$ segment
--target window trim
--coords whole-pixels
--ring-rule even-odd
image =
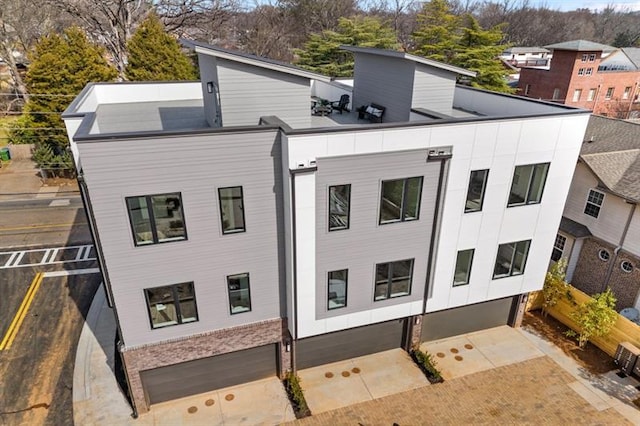
[[[469,178],[466,198],[465,201],[464,214],[469,213],[478,212],[482,211],[486,190],[489,173],[489,169],[480,169],[478,170],[471,170],[469,174]],[[480,201],[478,209],[472,209],[467,207],[467,203],[469,200],[469,196],[471,188],[472,180],[472,174],[481,172],[485,172],[484,175],[481,192],[480,193]]]
[[[585,68],[582,67],[578,69],[578,74],[576,75],[580,76],[583,76],[585,73]]]
[[[572,99],[573,102],[579,102],[582,94],[582,89],[574,89],[574,91]]]
[[[327,203],[328,211],[327,217],[328,221],[327,225],[328,227],[328,232],[331,232],[350,229],[350,222],[351,200],[351,189],[352,185],[350,182],[349,184],[345,184],[329,185],[327,189]],[[346,226],[340,227],[331,227],[331,188],[337,187],[340,186],[348,186],[347,209],[347,222]]]
[[[589,62],[594,62],[596,58],[596,54],[594,53],[590,54],[589,55]]]
[[[615,87],[608,87],[606,92],[605,93],[605,100],[609,100],[612,99],[615,91]]]
[[[586,54],[582,54],[581,62],[587,62],[589,55],[585,53]]]
[[[546,182],[549,173],[551,162],[544,162],[542,163],[526,164],[516,165],[513,170],[511,184],[509,188],[509,192],[507,200],[507,208],[517,207],[531,205],[541,204],[544,194],[546,187]],[[510,203],[509,200],[510,199],[513,186],[513,180],[515,176],[516,169],[520,167],[527,167],[529,166],[533,166],[532,171],[529,177],[529,183],[527,189],[526,195],[524,201],[520,203]],[[540,200],[536,202],[532,202],[528,201],[531,192],[533,181],[532,179],[536,166],[540,166],[543,165],[547,165],[547,167],[543,184],[542,190],[540,194]]]
[[[525,86],[524,95],[527,96],[530,94],[531,86],[530,84],[526,84]]]
[[[407,259],[403,259],[392,261],[376,263],[374,267],[374,279],[373,298],[373,302],[380,302],[407,296],[411,296],[412,287],[413,275],[415,263],[415,258],[409,258]],[[391,290],[393,279],[393,263],[405,262],[406,261],[411,261],[410,269],[409,274],[409,284],[407,294],[405,294],[394,296],[391,295]],[[387,289],[385,298],[376,300],[376,288],[378,284],[377,277],[377,271],[378,265],[384,265],[384,264],[388,265],[387,274]]]
[[[458,250],[456,254],[456,262],[454,267],[453,282],[452,286],[457,287],[467,285],[470,283],[470,278],[472,270],[473,261],[475,254],[475,250],[473,247],[472,249]],[[467,266],[466,280],[463,282],[456,283],[456,272],[458,268],[458,256],[463,252],[471,252]]]
[[[167,193],[159,193],[146,195],[130,196],[125,196],[125,206],[128,217],[134,245],[136,247],[152,246],[158,244],[162,244],[188,240],[186,221],[184,213],[182,196],[181,192],[169,192]],[[167,196],[169,195],[178,195],[180,204],[179,207],[183,224],[184,232],[184,238],[176,239],[167,239],[160,241],[157,228],[155,215],[153,211],[152,197]],[[136,236],[136,231],[134,226],[130,208],[129,207],[129,199],[137,199],[139,198],[145,198],[147,212],[149,215],[149,223],[151,230],[152,241],[145,243],[138,243]]]
[[[411,177],[381,180],[380,188],[379,209],[379,218],[378,225],[385,225],[389,224],[416,221],[420,219],[421,200],[424,181],[424,176],[409,176]],[[391,220],[384,221],[382,220],[384,185],[387,182],[393,182],[396,181],[403,181],[402,205],[400,207],[400,218]],[[407,184],[410,179],[419,179],[419,188],[416,209],[416,217],[405,219],[406,207],[407,203],[405,201],[407,197],[408,190],[408,186]]]
[[[149,323],[152,330],[160,329],[180,325],[187,324],[199,321],[198,306],[196,296],[195,285],[193,281],[187,281],[185,282],[144,288],[143,291],[145,299]],[[155,326],[153,322],[149,297],[147,290],[151,290],[165,287],[167,287],[171,289],[173,299],[173,303],[176,310],[177,323],[173,324],[168,324],[159,326]],[[190,284],[193,292],[193,301],[195,308],[195,320],[193,321],[183,322],[180,304],[180,301],[177,294],[177,287],[183,284]]]
[[[585,72],[585,76],[591,76],[593,73],[593,69],[594,68],[591,67],[587,68]]]
[[[348,305],[348,282],[349,272],[348,268],[343,268],[345,269],[341,269],[330,271],[328,271],[327,276],[327,311],[331,311],[346,308]],[[331,274],[335,272],[340,272],[345,270],[345,292],[344,299],[345,301],[343,306],[330,307],[329,300],[330,302],[330,292],[331,294],[330,288]]]
[[[629,261],[628,260],[624,260],[620,262],[620,267],[623,272],[627,274],[631,274],[632,273],[634,268],[633,264]],[[630,269],[629,270],[625,269],[624,265],[629,265]]]
[[[517,276],[521,276],[525,274],[526,267],[531,246],[532,239],[528,240],[523,240],[510,242],[506,243],[498,244],[498,248],[496,254],[494,265],[494,270],[492,274],[492,280],[512,277]],[[509,273],[504,275],[496,275],[495,271],[495,267],[497,263],[498,259],[498,254],[501,246],[505,245],[514,245],[513,252],[509,265],[510,265],[509,270],[510,269]],[[515,256],[517,251],[516,248],[517,244],[528,242],[526,254],[523,264],[521,272],[517,274],[513,274],[513,264]]]
[[[558,260],[562,259],[564,253],[564,249],[566,245],[567,237],[564,236],[558,233],[555,238],[551,256],[551,260],[555,262],[560,261]],[[556,261],[554,258],[554,254],[556,250],[560,252],[560,255]],[[559,237],[562,241],[562,246],[561,248],[557,245]]]
[[[610,259],[610,255],[609,251],[603,248],[602,248],[598,250],[598,257],[601,261],[606,262],[608,262]],[[602,255],[605,254],[606,254],[606,256]]]
[[[593,188],[590,188],[586,198],[585,205],[585,206],[583,210],[583,214],[587,215],[596,219],[600,218],[599,217],[599,214],[603,206],[606,194],[603,192]],[[589,201],[592,192],[602,195],[602,200],[600,205],[597,205],[596,203]],[[587,208],[589,205],[593,206],[597,208],[597,213],[595,216],[591,214],[587,213]]]
[[[628,100],[631,94],[632,86],[626,86],[624,89],[622,97],[623,100]]]
[[[229,311],[230,315],[236,315],[251,312],[252,310],[251,290],[250,277],[250,272],[244,272],[242,273],[232,274],[226,276],[227,291]],[[234,312],[231,303],[231,291],[229,283],[229,279],[235,277],[242,276],[246,274],[248,284],[247,289],[249,304],[249,309],[244,311]]]
[[[597,90],[596,88],[590,88],[587,97],[587,102],[591,102],[594,101],[596,96]]]
[[[233,186],[217,187],[218,200],[220,219],[221,230],[223,235],[243,233],[247,231],[247,227],[245,210],[244,195],[243,185],[237,185]],[[225,231],[224,226],[223,206],[223,202],[220,190],[231,189],[235,188],[240,188],[240,197],[242,210],[243,222],[243,228],[230,230]]]

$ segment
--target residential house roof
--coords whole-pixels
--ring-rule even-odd
[[[593,42],[585,40],[574,40],[572,41],[562,42],[545,46],[546,48],[554,50],[582,51],[603,51],[607,52],[616,50],[616,48],[608,45]]]
[[[586,226],[563,216],[561,219],[560,228],[559,226],[560,231],[564,232],[576,238],[582,238],[587,237],[593,235]]]
[[[626,47],[621,49],[624,53],[629,58],[631,62],[633,62],[636,67],[636,68],[640,69],[640,48],[630,47]]]
[[[607,190],[619,196],[632,201],[640,201],[640,124],[594,115],[590,119],[585,135],[585,141],[582,146],[580,158],[591,170]]]
[[[548,53],[551,51],[550,50],[543,47],[512,47],[508,49],[507,49],[502,53],[505,54],[516,54],[537,53]]]

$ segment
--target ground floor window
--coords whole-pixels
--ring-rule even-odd
[[[342,308],[347,306],[347,292],[348,272],[347,268],[342,270],[332,271],[328,273],[328,309],[330,310]]]
[[[414,259],[412,259],[398,261],[378,264],[376,266],[376,276],[374,297],[374,301],[385,300],[391,298],[409,295],[411,290],[411,285],[413,265]]]
[[[554,244],[554,245],[551,257],[552,261],[556,262],[560,260],[563,254],[564,248],[566,243],[566,239],[563,235],[557,234]]]
[[[249,273],[243,273],[241,274],[232,275],[227,277],[227,281],[229,294],[230,309],[231,315],[251,311],[250,285],[249,280]]]

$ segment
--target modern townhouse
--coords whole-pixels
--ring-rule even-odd
[[[457,77],[474,75],[466,70],[396,51],[344,47],[356,57],[353,81],[340,81],[277,62],[196,43],[201,82],[89,84],[64,114],[108,296],[117,318],[119,345],[135,407],[141,413],[157,402],[357,356],[500,325],[518,323],[526,293],[541,288],[589,115],[589,111],[455,85]],[[348,110],[330,107],[348,95]]]

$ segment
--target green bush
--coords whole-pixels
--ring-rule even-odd
[[[298,419],[311,416],[311,412],[306,402],[303,391],[300,385],[300,380],[298,376],[292,372],[288,372],[284,380],[284,384],[288,397],[292,404],[295,415]]]
[[[431,383],[440,383],[444,381],[439,370],[437,368],[437,363],[433,358],[431,354],[424,352],[417,348],[414,348],[411,352],[412,358],[423,372],[427,378]]]

